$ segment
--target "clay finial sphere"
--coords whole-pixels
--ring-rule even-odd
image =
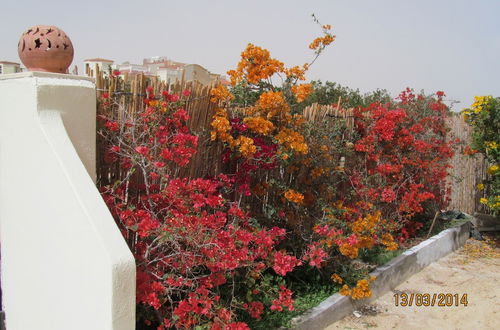
[[[66,73],[73,59],[74,53],[74,49],[70,39],[67,36],[65,32],[54,26],[42,25],[38,25],[30,28],[22,34],[18,44],[18,53],[22,62],[29,71],[37,71],[59,73]]]

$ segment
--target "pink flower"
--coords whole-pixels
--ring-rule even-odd
[[[354,233],[350,235],[347,239],[347,243],[351,246],[353,246],[357,244],[358,242],[356,234],[355,235]]]
[[[117,131],[119,130],[119,126],[117,122],[108,121],[105,123],[105,127],[112,131]]]
[[[168,95],[167,97],[170,102],[177,102],[179,99],[179,95],[175,94],[171,94],[173,95]]]
[[[149,150],[149,148],[145,146],[139,146],[134,149],[140,154],[144,156],[146,156],[148,154]]]
[[[395,200],[396,196],[395,192],[391,189],[390,188],[386,188],[382,191],[381,196],[383,198],[381,198],[383,202],[389,203]]]
[[[298,266],[302,264],[295,256],[287,255],[280,252],[277,252],[274,256],[274,264],[273,268],[277,274],[284,276],[295,268],[295,266]]]
[[[260,302],[251,302],[249,308],[248,306],[248,311],[251,317],[255,318],[256,319],[261,319],[261,316],[264,310],[264,305]]]

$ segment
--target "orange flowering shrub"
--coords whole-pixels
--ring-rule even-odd
[[[274,128],[274,124],[270,121],[262,117],[248,117],[243,119],[243,121],[253,133],[267,136],[268,135],[273,132]]]
[[[245,106],[235,109],[234,94],[223,85],[216,86],[211,93],[211,100],[218,105],[211,124],[212,128],[211,140],[222,142],[225,148],[223,161],[229,171],[233,171],[239,189],[235,198],[247,197],[246,201],[251,205],[253,200],[251,196],[257,185],[264,183],[271,187],[266,192],[267,203],[280,203],[280,196],[285,196],[284,202],[291,203],[288,207],[283,207],[281,211],[310,202],[311,196],[290,185],[291,181],[285,183],[286,179],[271,183],[260,180],[262,173],[280,169],[282,172],[290,163],[297,162],[303,156],[308,154],[309,148],[301,131],[304,121],[302,117],[291,113],[291,105],[302,102],[313,92],[312,84],[296,82],[305,80],[305,74],[310,65],[286,67],[284,63],[272,57],[269,51],[249,43],[241,55],[241,59],[234,70],[228,71],[231,85],[252,96],[254,102],[245,102]],[[272,80],[276,75],[284,78],[284,84],[280,87],[273,85]]]
[[[295,95],[298,103],[302,102],[312,93],[313,89],[312,85],[310,84],[299,84],[301,85],[296,85],[292,86],[292,91]]]
[[[394,224],[382,218],[380,211],[374,210],[373,205],[369,203],[360,202],[350,207],[345,206],[339,201],[324,209],[326,216],[314,226],[313,230],[317,236],[317,247],[321,247],[325,251],[333,258],[346,257],[349,259],[354,259],[358,257],[360,249],[371,249],[376,246],[382,246],[387,250],[395,250],[398,246],[390,233],[394,228]]]
[[[288,189],[284,194],[285,198],[291,202],[298,204],[300,204],[302,203],[304,199],[304,195],[295,191],[291,189]]]
[[[308,145],[305,143],[304,136],[298,132],[292,129],[284,128],[276,135],[276,140],[287,150],[291,150],[295,151],[300,154],[307,154],[309,150]]]
[[[260,224],[266,226],[279,225],[288,230],[287,237],[280,246],[296,253],[307,265],[318,268],[326,266],[323,274],[332,274],[331,279],[337,283],[346,283],[343,291],[356,299],[369,296],[369,280],[350,278],[345,268],[354,264],[354,259],[362,258],[370,251],[396,251],[399,243],[412,236],[421,224],[412,219],[433,207],[446,205],[446,188],[443,183],[452,153],[452,144],[446,138],[446,130],[443,123],[447,112],[440,92],[434,97],[416,96],[408,89],[396,100],[353,109],[348,116],[338,103],[335,119],[331,113],[316,122],[305,122],[296,109],[315,93],[313,85],[303,82],[310,64],[288,67],[282,62],[271,57],[270,51],[248,43],[235,70],[228,71],[233,89],[217,86],[212,92],[212,100],[218,104],[212,123],[212,140],[222,142],[224,150],[222,157],[226,173],[234,176],[237,189],[234,198],[247,208]],[[314,39],[309,46],[317,56],[336,39],[329,25],[323,25],[323,36]],[[273,78],[280,76],[284,84],[279,86],[273,85]]]
[[[284,72],[285,68],[283,63],[275,59],[271,58],[269,51],[249,43],[246,49],[241,54],[241,60],[238,64],[236,70],[231,70],[227,72],[230,77],[232,86],[245,79],[251,84],[257,84],[259,81],[267,79],[276,73]]]
[[[369,288],[369,283],[374,281],[376,277],[372,277],[368,280],[364,279],[358,281],[355,287],[351,288],[350,289],[348,285],[344,285],[339,292],[342,295],[347,296],[351,296],[351,298],[356,300],[366,298],[368,298],[372,296],[372,292]]]
[[[313,17],[314,21],[320,25],[323,31],[323,36],[315,38],[311,43],[310,42],[309,48],[316,51],[317,54],[321,53],[324,49],[326,47],[332,43],[335,40],[336,36],[331,34],[330,29],[331,31],[331,26],[329,25],[321,25],[315,16],[314,14]]]

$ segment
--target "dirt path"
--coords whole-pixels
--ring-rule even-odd
[[[484,241],[469,239],[464,247],[432,264],[400,285],[393,291],[387,293],[381,297],[374,303],[329,326],[326,330],[343,329],[470,329],[478,330],[487,329],[500,329],[500,237],[498,233],[494,236],[490,236]],[[430,294],[431,300],[434,293],[445,293],[458,294],[460,299],[463,294],[467,294],[468,305],[464,306],[460,304],[457,308],[453,300],[453,307],[437,307],[437,299],[434,307],[417,307],[414,300],[412,307],[395,306],[395,294],[399,295],[399,300],[401,304],[402,293],[406,293],[408,297],[412,294]]]

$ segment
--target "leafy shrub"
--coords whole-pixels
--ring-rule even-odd
[[[485,204],[494,214],[500,214],[500,99],[489,96],[476,96],[470,109],[466,109],[462,112],[466,120],[473,128],[473,137],[471,153],[478,152],[484,154],[490,165],[487,171],[489,178],[484,182],[478,185],[478,190],[484,190],[485,197],[481,198],[481,203]]]

